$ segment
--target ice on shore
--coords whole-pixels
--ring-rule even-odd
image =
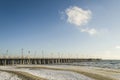
[[[31,65],[28,67],[40,67],[38,66],[43,67],[55,68],[58,69],[56,68],[67,69],[76,70],[80,71],[78,70],[91,73],[96,74],[110,78],[117,80],[120,80],[120,70],[119,69],[115,69],[101,68],[97,67],[85,66],[79,66],[65,65],[38,65],[40,66],[36,65],[36,66]],[[22,65],[21,67],[23,67]],[[27,67],[26,65],[25,67]],[[84,80],[85,80],[85,79],[84,78]]]
[[[88,66],[72,66],[68,65],[70,66],[66,65],[61,65],[49,66],[49,65],[46,67],[54,68],[58,68],[67,69],[78,70],[91,73],[101,75],[106,77],[111,78],[115,80],[120,80],[120,69],[113,69],[109,68],[111,69],[107,68],[94,67]]]
[[[118,69],[112,69],[104,68],[96,67],[84,66],[80,66],[64,65],[21,65],[19,66],[13,66],[15,67],[8,66],[10,67],[6,66],[8,67],[4,66],[0,67],[0,69],[6,70],[10,70],[15,71],[13,70],[17,71],[21,71],[26,72],[32,74],[36,76],[38,76],[42,78],[45,78],[49,80],[93,80],[95,79],[91,79],[91,78],[78,73],[74,72],[74,70],[87,72],[94,74],[97,74],[103,76],[108,77],[114,80],[120,80],[120,70]],[[73,72],[71,71],[55,70],[47,69],[33,68],[35,67],[44,67],[60,69],[66,69],[73,70]],[[28,68],[23,68],[25,67],[30,67]],[[22,68],[17,68],[17,67],[21,67]]]
[[[0,80],[23,80],[19,78],[18,77],[17,75],[6,72],[0,71]]]
[[[48,79],[49,80],[95,80],[90,78],[89,77],[85,76],[84,75],[69,71],[64,71],[56,70],[42,69],[20,69],[26,72],[30,73],[37,76]]]
[[[0,67],[0,69],[5,70],[20,71],[26,72],[36,76],[38,76],[42,78],[44,78],[50,80],[95,80],[93,79],[88,77],[81,74],[79,74],[75,72],[70,71],[56,70],[45,69],[41,69],[27,68],[19,68],[19,69],[15,67],[7,67],[3,66],[5,67]],[[17,79],[12,79],[15,80]]]

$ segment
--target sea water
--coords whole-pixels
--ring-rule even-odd
[[[77,62],[76,64],[76,62],[71,65],[82,66],[87,66],[96,67],[105,68],[116,69],[120,69],[120,60],[101,60],[99,61],[94,61],[88,62],[90,61],[86,62]]]

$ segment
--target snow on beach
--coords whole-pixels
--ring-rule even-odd
[[[115,69],[103,68],[97,67],[85,66],[81,66],[65,65],[20,65],[16,66],[0,66],[0,69],[3,70],[8,70],[17,71],[21,71],[29,73],[33,75],[38,76],[42,78],[45,78],[49,80],[95,80],[91,78],[81,74],[77,73],[73,71],[56,70],[49,69],[45,69],[43,68],[42,67],[54,68],[57,69],[57,68],[60,69],[67,69],[81,71],[87,72],[100,75],[108,77],[114,80],[120,80],[120,69]],[[34,68],[35,67],[41,67],[41,68]],[[29,67],[27,68],[24,67]],[[17,68],[18,67],[20,68]],[[1,77],[0,79],[1,80]]]
[[[118,69],[114,69],[102,68],[98,67],[84,66],[78,66],[64,65],[37,65],[33,67],[42,67],[54,68],[58,69],[56,68],[61,69],[67,69],[76,70],[80,71],[78,70],[91,73],[100,75],[111,78],[112,79],[116,80],[120,80],[120,70]],[[34,66],[33,65],[29,65],[29,67],[32,67]],[[28,67],[27,65],[23,67]],[[22,67],[22,66],[21,65],[21,67]],[[85,79],[84,78],[84,80],[85,80]]]
[[[38,76],[45,78],[49,80],[95,80],[93,79],[92,79],[81,74],[75,73],[76,72],[66,71],[53,70],[45,69],[30,69],[26,68],[28,69],[20,69],[24,71],[32,74]]]
[[[51,67],[58,68],[71,69],[78,70],[91,73],[100,75],[105,76],[111,78],[115,80],[120,80],[120,69],[116,69],[102,68],[98,67],[84,66],[72,66],[68,65],[70,66],[66,65],[62,65],[64,66],[48,66]]]
[[[1,71],[0,72],[0,80],[23,80],[19,78],[18,77],[18,76],[14,74],[9,73]]]
[[[93,79],[88,77],[81,74],[75,73],[76,72],[66,71],[55,70],[43,69],[38,69],[24,68],[18,68],[20,69],[13,67],[0,67],[0,69],[5,70],[3,69],[7,70],[20,71],[26,72],[36,76],[38,76],[42,78],[45,78],[49,80],[95,80]]]

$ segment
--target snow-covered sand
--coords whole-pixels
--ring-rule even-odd
[[[21,71],[29,73],[33,75],[38,76],[42,78],[45,78],[49,80],[95,80],[93,79],[88,77],[81,74],[75,73],[76,72],[66,71],[55,70],[43,69],[38,69],[24,68],[18,68],[20,69],[13,67],[0,67],[0,69],[5,70],[19,71]]]
[[[49,80],[95,80],[90,78],[89,77],[85,76],[84,75],[69,71],[64,71],[56,70],[42,69],[21,69],[21,71],[24,71],[30,73],[34,75],[39,76],[43,78],[45,78]]]
[[[18,77],[18,76],[14,74],[9,73],[1,71],[0,72],[0,80],[23,80],[19,78]]]
[[[118,69],[110,69],[95,67],[84,66],[80,66],[64,65],[21,65],[17,66],[5,66],[7,67],[3,66],[0,66],[0,69],[3,70],[19,71],[21,71],[29,73],[33,75],[38,76],[42,78],[45,78],[49,80],[95,80],[82,74],[77,73],[73,71],[56,70],[53,70],[55,69],[64,69],[73,70],[87,72],[91,73],[96,74],[110,78],[114,80],[120,80],[120,70]],[[46,67],[49,69],[46,69],[42,68],[42,67]],[[41,67],[41,68],[33,68],[35,67]],[[30,67],[28,68],[23,68],[25,67]],[[53,68],[54,68],[54,69],[50,69]],[[20,68],[17,68],[18,67]],[[1,80],[1,77],[0,79]]]
[[[39,66],[37,65],[33,67],[44,67],[52,68],[65,69],[77,70],[80,71],[78,70],[91,73],[100,75],[111,78],[112,79],[116,80],[120,80],[120,70],[118,69],[112,69],[102,68],[96,67],[82,66],[78,66],[64,65],[43,65]],[[34,66],[32,65],[28,67],[32,67]],[[28,66],[23,66],[26,67]]]
[[[47,67],[54,68],[58,68],[67,69],[78,70],[91,73],[100,75],[111,78],[115,80],[120,80],[120,69],[114,69],[102,68],[96,67],[82,66],[75,66],[65,65],[59,66],[61,65],[57,65],[55,66],[49,66]]]

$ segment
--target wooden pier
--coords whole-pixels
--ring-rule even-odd
[[[74,58],[0,58],[0,65],[14,65],[21,64],[19,65],[30,64],[36,64],[36,65],[40,64],[38,65],[43,64],[56,64],[69,63],[78,62],[91,61],[100,61],[100,59],[80,59],[76,58],[78,59]]]

